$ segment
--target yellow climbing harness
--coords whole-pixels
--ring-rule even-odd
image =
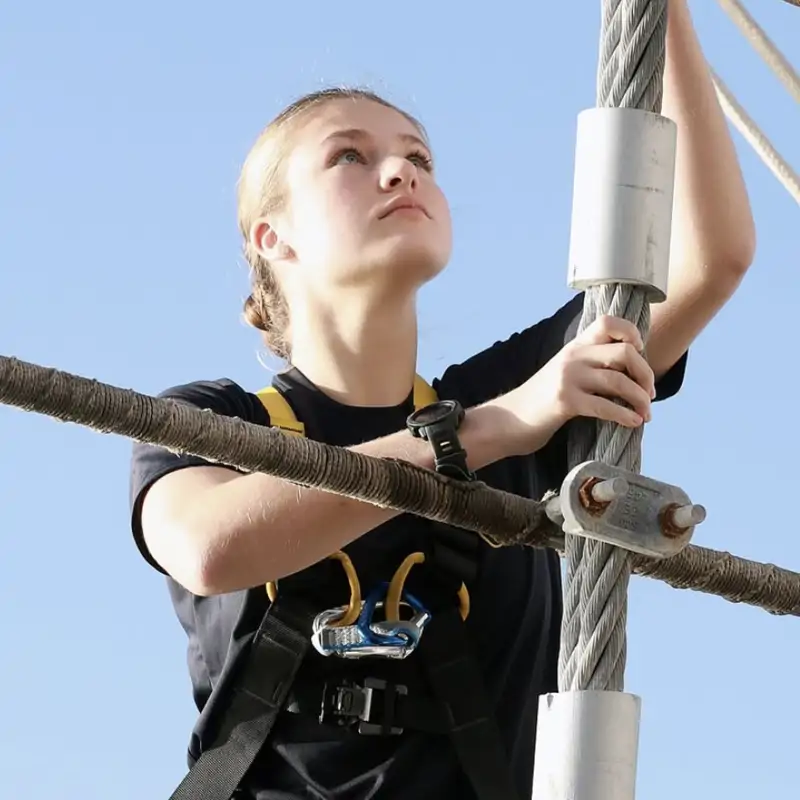
[[[278,428],[287,434],[305,437],[305,425],[298,420],[292,408],[286,399],[273,386],[269,386],[256,393],[269,414],[271,426]],[[421,377],[417,375],[414,382],[413,400],[415,409],[420,409],[435,402],[438,398],[434,389]]]
[[[288,435],[305,437],[305,424],[298,420],[289,402],[272,386],[268,386],[256,393],[268,413],[271,426],[279,429]],[[337,551],[328,557],[340,562],[345,572],[350,590],[350,599],[344,614],[338,620],[328,623],[331,627],[345,627],[354,624],[360,614],[362,597],[360,582],[355,568],[349,556],[344,551]],[[425,563],[425,555],[421,552],[415,552],[406,557],[395,573],[390,583],[386,598],[385,608],[387,622],[400,622],[400,603],[406,580],[413,565]],[[417,375],[414,382],[413,401],[415,409],[420,409],[438,400],[435,390],[421,377]],[[466,586],[463,582],[458,593],[460,615],[464,621],[470,613],[470,596]],[[271,602],[277,598],[278,591],[277,582],[267,582],[266,591]]]

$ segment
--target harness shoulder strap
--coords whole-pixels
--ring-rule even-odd
[[[272,386],[268,386],[256,393],[269,415],[271,426],[278,428],[290,435],[305,437],[305,425],[298,420],[291,406],[281,393]]]
[[[519,800],[498,725],[471,640],[457,608],[453,606],[433,615],[420,642],[420,651],[433,693],[444,709],[448,722],[449,736],[461,766],[475,793],[477,800]]]
[[[221,719],[215,741],[201,755],[171,796],[169,800],[231,800],[268,738],[286,701],[293,682],[309,648],[313,614],[296,606],[290,610],[278,601],[267,612],[250,646],[250,654],[242,666],[242,671],[232,691],[232,696]]]
[[[433,694],[444,711],[447,722],[447,732],[462,768],[475,793],[476,800],[520,800],[509,764],[508,756],[490,697],[483,678],[468,621],[463,622],[459,607],[452,603],[434,608],[418,648]],[[463,583],[473,585],[478,576],[480,537],[440,523],[433,523],[429,554],[421,568],[433,572],[432,580],[450,581],[450,595]]]
[[[420,375],[415,375],[413,402],[416,411],[437,401],[438,399],[436,392]]]
[[[305,437],[305,425],[298,420],[290,404],[280,392],[273,386],[268,386],[256,393],[269,414],[271,425],[290,435]],[[416,374],[414,384],[414,393],[413,398],[415,410],[431,404],[438,399],[435,390],[420,376]]]

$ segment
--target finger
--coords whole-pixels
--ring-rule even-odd
[[[593,369],[585,372],[581,382],[581,389],[586,392],[607,398],[620,400],[629,404],[639,416],[648,421],[651,419],[651,399],[649,393],[625,373],[608,369]]]
[[[644,418],[634,410],[627,408],[601,396],[584,394],[580,416],[589,417],[631,428],[639,427],[645,422]]]
[[[644,344],[640,333],[634,324],[627,320],[609,315],[603,315],[597,319],[578,336],[575,341],[581,344],[601,344],[618,341],[632,344],[636,350],[640,351],[644,350]]]
[[[645,390],[652,400],[655,396],[655,378],[652,368],[643,356],[630,343],[617,342],[609,344],[587,346],[581,354],[583,362],[594,367],[614,370],[625,373]]]

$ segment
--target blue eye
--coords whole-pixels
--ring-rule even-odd
[[[337,164],[341,163],[350,164],[363,163],[363,158],[357,150],[349,148],[335,155],[333,162]]]
[[[433,169],[433,162],[431,157],[422,151],[417,150],[408,155],[408,159],[418,167],[431,173]]]

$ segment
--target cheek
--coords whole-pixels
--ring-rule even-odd
[[[436,183],[431,183],[430,188],[430,199],[427,201],[430,205],[434,218],[449,222],[450,216],[450,211],[449,204],[445,195],[441,188]]]
[[[363,245],[363,202],[359,205],[358,196],[341,186],[327,186],[325,191],[310,193],[303,198],[302,205],[298,205],[296,219],[295,234],[298,247],[296,251],[304,264],[314,272],[328,273],[332,270],[338,271],[337,264],[351,261],[353,252],[358,252]]]
[[[439,231],[444,243],[449,247],[452,239],[452,219],[449,204],[441,190],[437,189],[433,215]]]
[[[336,180],[331,180],[320,187],[318,201],[315,205],[318,211],[325,214],[328,220],[325,224],[343,224],[362,216],[366,213],[365,202],[365,189],[355,177],[353,170],[349,176],[343,172]]]
[[[342,198],[337,198],[336,192],[326,191],[318,186],[315,190],[297,194],[293,199],[293,224],[294,234],[301,247],[317,249],[323,242],[329,240],[341,226],[343,212],[346,208]]]

